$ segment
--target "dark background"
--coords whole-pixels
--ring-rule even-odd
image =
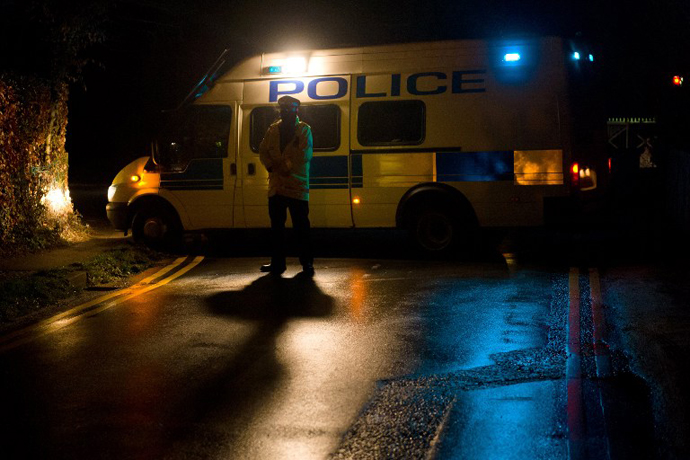
[[[469,1],[429,0],[422,2],[355,0],[344,2],[321,0],[290,2],[247,0],[147,0],[143,1],[115,0],[107,3],[108,11],[102,27],[106,40],[86,51],[94,61],[84,68],[83,78],[71,87],[67,148],[70,155],[70,183],[109,183],[120,168],[133,159],[146,154],[152,131],[163,110],[176,108],[224,49],[230,49],[231,62],[257,53],[294,49],[323,48],[444,39],[485,38],[543,35],[579,36],[594,44],[596,62],[607,89],[601,102],[608,116],[648,117],[664,112],[672,75],[686,71],[690,37],[690,2],[679,0],[659,0],[647,2],[600,1],[584,2],[573,1],[497,0]],[[22,43],[15,43],[14,52],[22,52]],[[4,0],[3,7],[17,2]]]

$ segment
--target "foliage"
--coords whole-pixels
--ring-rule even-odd
[[[114,279],[126,277],[141,272],[167,256],[146,247],[124,247],[126,248],[115,249],[99,255],[87,263],[73,266],[74,269],[82,269],[86,271],[89,285],[95,285],[109,282]]]
[[[56,301],[67,297],[75,291],[66,280],[67,271],[63,269],[38,272],[28,277],[22,277],[6,280],[0,283],[0,324],[34,312]]]
[[[74,213],[68,191],[68,156],[65,146],[68,112],[69,84],[78,80],[84,67],[89,62],[82,54],[89,46],[104,40],[99,29],[109,2],[96,2],[57,0],[31,0],[27,2],[13,2],[3,5],[0,40],[4,71],[0,73],[0,255],[41,248],[54,244],[67,236],[73,237],[84,233],[83,228]]]
[[[77,224],[70,202],[60,206],[45,199],[52,190],[53,196],[64,197],[67,189],[68,155],[64,148],[67,122],[67,84],[57,85],[36,77],[21,77],[0,74],[0,233],[1,253],[16,252],[20,249],[36,249],[56,242],[63,233]]]

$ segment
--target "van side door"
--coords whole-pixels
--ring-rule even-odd
[[[312,226],[324,228],[347,228],[352,226],[349,180],[349,145],[347,133],[349,133],[349,115],[347,102],[330,102],[314,104],[307,102],[300,106],[300,119],[311,126],[314,143],[313,157],[310,166],[310,218]],[[270,227],[267,204],[268,174],[259,159],[258,149],[267,129],[279,117],[275,105],[254,105],[244,104],[242,108],[243,117],[242,132],[240,143],[241,173],[244,214],[247,227]]]
[[[235,144],[232,138],[232,107],[225,105],[193,105],[173,114],[159,140],[161,171],[160,195],[164,197],[169,196],[169,201],[181,203],[191,225],[188,230],[211,228],[228,228],[233,226],[233,201],[235,186],[235,176],[231,170],[235,161]]]

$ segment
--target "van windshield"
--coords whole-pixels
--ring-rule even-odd
[[[232,108],[225,106],[191,106],[182,111],[173,114],[158,137],[159,161],[164,168],[171,170],[184,170],[193,159],[211,159],[227,157],[228,142],[232,117]]]

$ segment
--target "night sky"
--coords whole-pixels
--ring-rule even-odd
[[[230,48],[233,61],[257,53],[292,49],[323,48],[444,39],[483,38],[540,35],[581,36],[596,45],[597,61],[610,88],[607,100],[602,102],[611,116],[654,116],[656,92],[671,75],[687,70],[690,47],[690,2],[683,0],[658,0],[653,2],[494,0],[471,1],[431,0],[417,2],[362,0],[339,2],[323,0],[288,2],[249,0],[147,0],[143,1],[119,0],[113,2],[104,26],[106,41],[88,51],[97,64],[86,66],[83,82],[71,88],[68,144],[71,183],[108,183],[119,169],[129,161],[145,154],[152,130],[162,110],[176,107],[225,48]]]

